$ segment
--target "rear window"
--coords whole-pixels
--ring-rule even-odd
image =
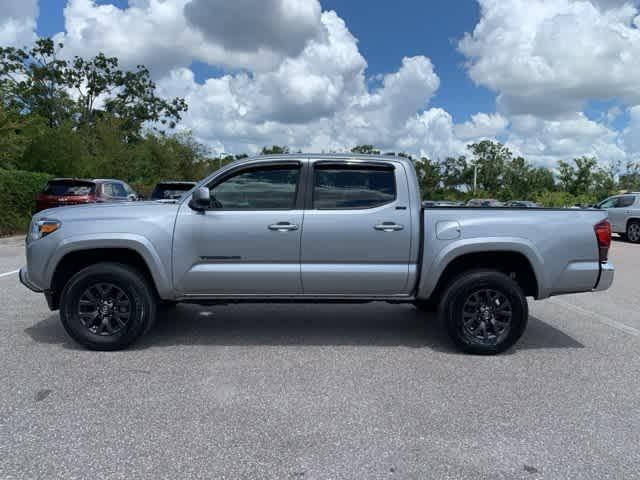
[[[179,198],[187,191],[191,190],[193,187],[193,185],[187,184],[165,184],[161,185],[157,185],[153,190],[151,198],[154,199],[172,199]]]
[[[85,196],[95,193],[95,184],[91,182],[73,181],[49,181],[47,184],[42,193],[46,195],[61,196]]]
[[[344,209],[371,208],[387,204],[394,201],[396,197],[395,177],[393,167],[389,166],[372,167],[364,166],[325,166],[317,165],[314,170],[313,206],[317,209]]]

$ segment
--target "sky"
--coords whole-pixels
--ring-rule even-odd
[[[556,161],[584,155],[594,156],[602,163],[640,161],[640,14],[636,0],[397,0],[393,2],[362,0],[69,0],[0,0],[0,45],[27,46],[39,37],[50,36],[65,44],[62,56],[93,56],[99,52],[118,57],[124,69],[143,64],[150,68],[162,96],[183,96],[191,107],[178,128],[189,130],[215,153],[255,153],[265,145],[278,144],[305,151],[344,151],[358,144],[373,144],[385,151],[401,151],[434,158],[465,154],[468,143],[490,138],[506,143],[512,151],[539,165],[554,165]]]

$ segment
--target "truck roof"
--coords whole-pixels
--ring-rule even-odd
[[[409,164],[413,164],[412,160],[406,157],[387,155],[356,154],[352,153],[319,153],[291,153],[287,154],[261,155],[243,158],[237,161],[237,163],[265,159],[265,160],[292,159],[308,159],[331,160],[374,160],[397,161]]]

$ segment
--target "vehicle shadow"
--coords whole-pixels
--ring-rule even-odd
[[[426,348],[449,353],[457,353],[439,327],[435,314],[422,313],[407,305],[376,304],[365,305],[311,305],[291,304],[287,305],[259,304],[206,307],[191,305],[180,305],[160,315],[153,330],[131,348],[138,350],[159,347],[184,345],[255,346],[400,346],[412,348]],[[534,317],[530,317],[526,333],[511,353],[521,350],[559,348],[584,348],[582,344],[560,330]],[[76,349],[80,348],[67,336],[59,322],[59,316],[55,314],[26,329],[26,333],[36,342],[60,345],[65,348]]]

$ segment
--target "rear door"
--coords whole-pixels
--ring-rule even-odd
[[[301,266],[303,290],[305,295],[327,295],[331,296],[354,295],[370,296],[408,294],[408,277],[412,228],[410,206],[406,174],[400,163],[377,161],[316,161],[311,163],[301,248]]]
[[[627,229],[626,220],[627,216],[626,212],[633,203],[634,199],[633,195],[625,195],[621,196],[613,197],[604,201],[600,207],[606,209],[609,214],[609,221],[614,232],[623,233]]]

